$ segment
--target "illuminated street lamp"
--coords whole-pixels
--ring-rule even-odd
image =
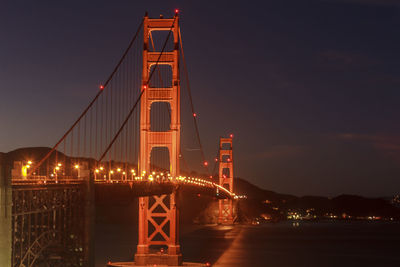
[[[94,172],[95,176],[95,181],[97,178],[97,174],[100,172],[99,169],[95,169],[95,174]]]
[[[23,178],[25,179],[27,178],[28,170],[31,167],[32,161],[28,161],[26,165],[22,165],[21,172]]]
[[[80,165],[79,164],[75,164],[74,167],[75,170],[77,170],[77,177],[80,178],[81,174],[80,169]]]
[[[122,180],[122,174],[121,173],[122,169],[121,168],[117,168],[117,172],[120,174],[116,177],[118,177],[118,179]]]
[[[57,184],[58,181],[58,172],[61,168],[62,164],[60,163],[58,163],[55,167],[53,171],[55,178]]]

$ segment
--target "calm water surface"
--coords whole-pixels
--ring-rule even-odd
[[[205,227],[191,226],[182,226],[181,241],[182,249],[185,261],[200,262],[209,262],[217,267],[236,266],[301,267],[312,266],[383,266],[400,266],[400,223],[378,222],[311,222],[301,222],[297,225],[289,222],[274,224],[268,224],[260,226],[236,226],[232,227],[212,226]],[[110,260],[119,261],[132,260],[137,240],[136,227],[127,225],[97,225],[96,234],[96,267],[104,266],[104,262]]]

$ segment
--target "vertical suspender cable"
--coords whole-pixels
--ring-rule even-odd
[[[111,80],[125,58],[128,52],[134,43],[142,27],[144,19],[142,19],[142,20],[138,27],[136,32],[124,53],[120,60],[117,64],[113,71],[108,78],[102,87],[98,92],[96,95],[85,109],[78,118],[73,124],[53,147],[46,155],[46,156],[39,161],[30,171],[28,174],[30,176],[35,170],[39,168],[44,161],[49,158],[52,153],[56,150],[59,145],[72,131],[78,122],[85,116],[88,111],[97,100],[102,93],[103,92],[103,88],[106,88],[108,84]]]
[[[141,98],[147,87],[144,87],[138,97],[135,103],[128,114],[123,123],[107,148],[102,155],[98,161],[101,161],[112,146],[124,128],[133,112],[136,108]],[[167,37],[165,42],[156,62],[155,67],[151,72],[147,81],[146,82],[146,86],[148,86],[149,82],[151,79],[153,75],[155,70],[159,64],[162,55],[165,49],[167,43],[171,34],[172,29],[174,25],[177,15],[176,16],[175,14],[174,19]]]
[[[192,114],[193,119],[195,127],[197,137],[199,146],[200,149],[203,162],[203,165],[207,171],[208,175],[209,173],[208,165],[204,164],[206,161],[205,155],[201,141],[199,130],[196,117],[195,114],[194,106],[192,98],[189,80],[187,66],[184,55],[183,44],[180,30],[179,28],[179,33],[178,31],[180,44],[182,54],[182,58],[184,67],[184,71],[187,85],[188,96],[189,96]]]

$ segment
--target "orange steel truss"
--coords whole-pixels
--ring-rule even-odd
[[[167,19],[162,18],[156,19],[151,19],[146,15],[144,19],[144,35],[143,68],[142,79],[144,92],[141,99],[140,130],[140,146],[139,167],[140,175],[144,172],[150,172],[151,152],[154,147],[165,147],[169,149],[170,167],[170,173],[173,178],[179,175],[180,133],[180,96],[179,55],[178,35],[179,31],[178,17]],[[165,195],[139,198],[139,237],[135,261],[137,265],[157,264],[178,265],[182,264],[182,257],[178,237],[178,218],[177,193],[175,192],[169,195]],[[150,127],[151,123],[150,119],[151,105],[157,102],[166,102],[170,104],[171,112],[170,130],[161,132],[152,131]],[[172,87],[157,88],[151,87],[147,83],[149,79],[151,67],[157,64],[160,65],[169,65],[172,69]],[[149,40],[153,31],[171,31],[170,38],[173,38],[174,46],[173,51],[164,52],[160,51],[149,51]],[[163,255],[157,254],[151,250],[151,246],[168,246],[167,250]]]
[[[233,193],[233,156],[232,137],[226,138],[220,138],[219,159],[219,184],[227,189]],[[220,199],[219,202],[219,211],[218,224],[233,224],[233,203],[232,199]],[[226,174],[224,174],[224,169],[228,169],[230,171]],[[223,148],[226,143],[230,148]]]

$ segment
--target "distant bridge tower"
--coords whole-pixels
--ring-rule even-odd
[[[232,144],[233,134],[228,138],[220,138],[219,151],[219,184],[227,189],[233,193],[233,149]],[[232,199],[220,199],[219,202],[219,211],[218,224],[233,224],[233,204]]]
[[[151,152],[154,147],[164,147],[168,148],[170,161],[170,173],[173,178],[179,175],[180,133],[180,93],[179,60],[179,45],[178,35],[179,31],[178,16],[176,13],[175,17],[170,19],[161,18],[157,19],[151,19],[146,15],[143,22],[144,28],[144,42],[142,83],[144,92],[140,103],[141,107],[140,122],[140,145],[139,168],[140,173],[151,171]],[[139,198],[139,237],[135,261],[136,265],[154,265],[152,264],[178,265],[182,265],[182,257],[178,237],[178,219],[177,196],[175,191],[170,195],[165,195]],[[157,102],[165,102],[170,104],[171,111],[170,115],[171,121],[169,130],[164,132],[152,131],[151,126],[150,116],[152,104]],[[171,67],[172,71],[172,87],[160,88],[151,87],[148,83],[152,68],[156,66],[158,60],[158,65],[166,65]],[[174,46],[173,50],[168,52],[163,52],[160,57],[161,51],[149,52],[149,39],[153,31],[167,31],[171,30],[171,34],[170,38],[173,38]],[[167,246],[168,250],[163,254],[157,253],[151,250],[151,246]]]

